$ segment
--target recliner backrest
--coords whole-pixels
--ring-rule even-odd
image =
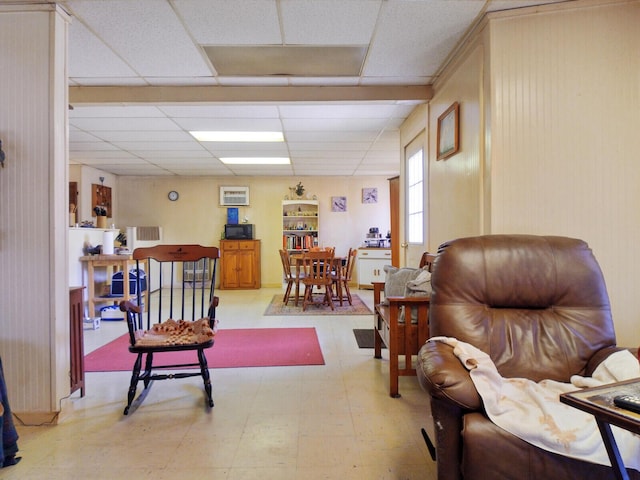
[[[602,272],[589,247],[584,241],[565,237],[522,235],[489,235],[456,239],[440,246],[431,277],[430,327],[432,336],[450,336],[474,345],[490,355],[503,377],[523,377],[538,381],[546,378],[567,382],[572,375],[584,373],[587,362],[596,351],[616,343],[608,296]]]

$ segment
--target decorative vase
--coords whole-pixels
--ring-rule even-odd
[[[97,228],[101,228],[106,229],[107,227],[107,216],[97,216],[96,219],[96,224]]]

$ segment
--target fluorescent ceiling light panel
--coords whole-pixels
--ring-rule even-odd
[[[284,142],[283,132],[253,132],[231,131],[190,131],[189,133],[200,142]]]
[[[229,46],[221,45],[202,46],[219,76],[244,76],[257,77],[261,76],[290,77],[321,77],[342,76],[351,77],[360,75],[367,52],[367,45],[344,46],[288,45]]]
[[[221,157],[220,161],[225,164],[244,165],[286,165],[290,164],[290,159],[287,157]]]

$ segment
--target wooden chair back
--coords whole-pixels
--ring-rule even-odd
[[[310,251],[305,253],[302,259],[301,266],[302,272],[304,276],[304,281],[305,285],[311,285],[324,286],[331,283],[331,278],[333,258],[333,251],[327,250],[321,251]]]
[[[343,271],[342,280],[346,283],[350,282],[352,278],[353,270],[355,265],[357,254],[357,249],[350,248],[347,256],[345,266],[344,264]]]
[[[283,269],[285,280],[290,281],[295,280],[295,276],[292,275],[291,264],[291,259],[288,251],[284,249],[280,249],[279,252]]]
[[[419,268],[427,267],[428,271],[431,272],[432,270],[433,263],[436,259],[436,255],[428,252],[424,252],[422,255],[419,265]]]
[[[136,263],[136,268],[141,270],[143,261],[147,261],[146,283],[150,286],[152,272],[157,272],[160,288],[153,300],[151,296],[147,295],[146,306],[142,285],[136,287],[137,305],[145,305],[139,315],[133,315],[134,324],[129,326],[130,340],[134,345],[137,331],[150,329],[153,323],[160,323],[170,318],[194,321],[203,318],[208,318],[212,329],[215,324],[215,276],[219,251],[217,247],[208,247],[192,244],[188,245],[160,245],[135,249],[132,256]],[[137,281],[140,282],[142,276],[138,276]],[[155,262],[158,268],[151,267]],[[146,322],[142,321],[146,316]]]

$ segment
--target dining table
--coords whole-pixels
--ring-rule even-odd
[[[341,281],[342,269],[346,261],[346,257],[340,256],[334,256],[332,259],[332,271],[336,278],[337,298],[342,298],[342,285]],[[292,265],[295,265],[296,282],[301,282],[302,280],[300,274],[304,256],[304,251],[299,253],[295,253],[290,256]],[[299,299],[299,292],[297,289],[295,300],[296,306]]]

